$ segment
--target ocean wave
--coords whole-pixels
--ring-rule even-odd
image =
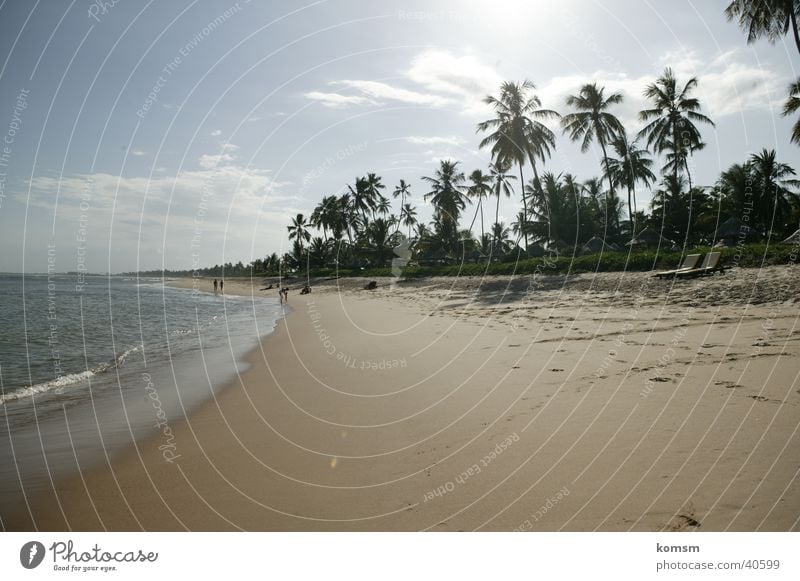
[[[121,352],[111,363],[102,363],[88,370],[82,372],[66,374],[52,380],[24,387],[5,393],[0,394],[0,405],[34,396],[51,392],[59,393],[62,388],[87,383],[91,378],[115,368],[123,367],[128,357],[132,354],[141,350],[141,344]]]

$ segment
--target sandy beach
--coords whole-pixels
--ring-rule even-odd
[[[377,279],[378,289],[364,290],[365,279],[312,281],[312,294],[299,296],[300,283],[292,282],[287,315],[248,359],[249,368],[188,417],[169,417],[175,445],[172,460],[165,457],[161,433],[110,460],[57,483],[54,490],[31,498],[3,523],[8,530],[252,530],[535,531],[800,530],[800,415],[798,297],[800,269],[794,265],[735,270],[694,281],[656,280],[647,272],[549,277],[433,278],[405,281]],[[228,279],[224,287],[227,294],[278,294],[260,281]],[[190,278],[169,283],[191,286]]]

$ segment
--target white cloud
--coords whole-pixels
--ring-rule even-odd
[[[485,96],[496,92],[503,79],[494,68],[482,62],[475,56],[469,54],[457,57],[446,51],[435,49],[425,51],[414,58],[407,73],[408,78],[429,90],[458,97],[465,113],[484,113],[487,107],[481,102]]]
[[[415,145],[424,145],[428,146],[435,145],[442,145],[459,146],[465,143],[464,139],[458,136],[452,135],[454,136],[412,136],[385,138],[376,140],[376,143],[404,141],[404,142]],[[392,155],[399,155],[397,154],[389,154]]]
[[[220,136],[222,133],[223,132],[219,129],[216,129],[211,131],[210,135],[216,137],[216,136]]]
[[[274,182],[270,171],[238,166],[229,163],[220,167],[181,171],[175,175],[158,174],[151,178],[118,176],[105,173],[81,174],[60,177],[42,176],[32,178],[29,190],[15,195],[15,201],[51,212],[57,211],[56,219],[59,229],[65,233],[65,248],[76,239],[74,230],[83,219],[87,225],[87,237],[92,247],[93,260],[99,265],[103,253],[115,252],[123,262],[115,270],[134,268],[132,256],[139,255],[147,267],[155,266],[151,257],[163,250],[168,266],[186,268],[192,266],[192,252],[201,252],[199,259],[203,265],[221,262],[225,253],[237,259],[247,257],[252,243],[283,229],[291,212],[298,212],[296,200],[279,192],[287,184]],[[202,240],[199,248],[192,247],[198,231]],[[105,247],[96,246],[104,240]]]
[[[690,50],[666,54],[662,60],[663,65],[672,67],[681,84],[692,76],[698,77],[699,83],[693,94],[700,99],[702,106],[712,118],[757,109],[776,110],[781,108],[785,97],[785,88],[790,80],[777,74],[773,70],[746,63],[746,53],[741,49],[735,49],[721,54],[706,62],[694,51]]]
[[[334,83],[343,85],[347,87],[355,89],[367,96],[379,100],[389,100],[402,102],[406,103],[435,106],[447,104],[450,100],[434,94],[427,94],[400,88],[381,82],[362,80],[344,80]]]
[[[226,165],[234,160],[234,157],[228,154],[222,153],[224,154],[202,154],[198,160],[200,167],[207,169],[211,169],[222,165]]]
[[[624,100],[622,104],[615,106],[613,110],[633,136],[643,126],[638,118],[638,112],[651,106],[642,93],[646,86],[654,82],[663,72],[663,66],[671,66],[677,78],[680,89],[692,76],[698,77],[698,86],[690,93],[700,100],[701,111],[713,120],[747,110],[758,109],[774,110],[780,108],[783,98],[784,87],[789,81],[767,69],[745,64],[741,51],[737,49],[723,54],[710,60],[703,60],[696,51],[666,52],[659,61],[662,66],[651,74],[633,77],[623,74],[598,71],[589,77],[578,75],[556,77],[539,87],[537,91],[544,108],[555,109],[563,114],[567,112],[565,101],[568,95],[575,94],[582,85],[588,82],[596,82],[604,86],[607,95],[613,92],[622,93]]]
[[[329,107],[336,108],[365,105],[379,105],[387,101],[425,105],[433,107],[453,106],[468,114],[487,113],[487,106],[481,102],[485,96],[496,91],[502,80],[499,74],[490,66],[483,63],[474,55],[455,56],[444,50],[427,50],[414,57],[403,79],[421,88],[406,88],[374,80],[349,80],[333,81],[330,85],[340,85],[358,92],[353,95],[345,95],[315,91],[306,93],[305,97],[318,101]]]
[[[307,98],[316,101],[329,108],[343,108],[354,105],[377,105],[374,101],[364,97],[352,95],[344,95],[337,93],[328,93],[317,91],[313,91],[303,94]]]
[[[131,155],[136,156],[143,156],[147,155],[147,152],[137,149],[131,150]]]

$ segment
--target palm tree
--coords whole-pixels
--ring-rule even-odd
[[[480,169],[475,169],[469,176],[470,185],[467,190],[467,194],[478,201],[473,219],[470,225],[469,230],[471,231],[479,212],[481,216],[481,237],[484,233],[484,220],[482,203],[483,199],[492,193],[492,176],[484,174]]]
[[[667,141],[667,146],[670,150],[666,155],[666,162],[662,169],[666,173],[673,172],[673,176],[679,170],[685,170],[687,175],[689,189],[693,188],[688,162],[689,157],[696,151],[704,149],[706,144],[704,142],[700,142],[693,144],[689,144],[688,147],[676,148],[672,147],[671,141]]]
[[[375,173],[368,173],[365,179],[364,185],[366,189],[368,196],[371,201],[372,210],[374,219],[375,213],[382,199],[384,199],[380,191],[386,187],[381,182],[381,177],[376,175]]]
[[[463,172],[458,170],[459,162],[448,160],[442,160],[433,177],[425,176],[421,179],[431,184],[431,190],[423,197],[430,200],[434,208],[434,219],[442,246],[447,250],[453,250],[457,241],[458,223],[461,211],[465,209],[468,199],[464,192],[463,183],[465,179]]]
[[[414,229],[417,240],[422,240],[430,235],[430,230],[428,226],[423,222],[417,221]]]
[[[289,240],[295,240],[299,243],[301,250],[303,247],[303,241],[308,242],[311,238],[311,234],[308,230],[309,225],[302,213],[298,213],[296,217],[292,218],[292,223],[287,227],[289,234]]]
[[[651,216],[652,225],[667,238],[685,245],[700,242],[713,228],[716,223],[716,212],[708,195],[701,189],[697,188],[684,191],[685,181],[683,176],[666,175],[661,182],[661,189],[655,192],[651,204],[653,212]]]
[[[608,158],[606,145],[611,143],[620,135],[624,133],[624,129],[620,121],[612,114],[607,111],[611,105],[618,104],[624,100],[621,93],[613,93],[605,98],[604,87],[598,87],[596,83],[582,85],[578,95],[570,95],[566,100],[566,104],[577,111],[564,116],[561,121],[565,133],[567,133],[572,141],[581,141],[581,150],[584,154],[596,138],[603,155],[603,167],[608,167]],[[613,193],[614,187],[612,178],[608,174],[609,191]]]
[[[636,212],[635,186],[639,181],[648,186],[657,179],[650,168],[653,162],[648,156],[649,150],[639,148],[636,141],[629,142],[624,131],[611,143],[619,159],[608,159],[605,168],[606,174],[618,184],[626,187],[628,194],[628,205],[629,221],[631,225],[631,236],[635,236],[635,223],[634,216]]]
[[[498,161],[490,165],[490,174],[493,185],[493,192],[497,199],[496,204],[495,223],[499,223],[499,205],[501,196],[511,197],[513,192],[513,188],[510,183],[511,180],[515,180],[517,176],[513,176],[507,173],[511,165],[507,162],[500,162]]]
[[[316,267],[323,267],[327,261],[328,257],[329,247],[327,241],[320,237],[314,237],[311,241],[308,251],[308,259],[313,262]]]
[[[536,95],[529,96],[535,85],[526,79],[521,84],[507,81],[501,84],[499,97],[487,96],[483,101],[493,107],[496,117],[477,124],[477,130],[481,132],[492,131],[479,143],[481,148],[491,146],[492,157],[495,162],[509,165],[517,163],[520,175],[520,183],[524,184],[523,165],[530,161],[534,175],[534,183],[539,184],[539,178],[536,165],[536,157],[544,161],[555,146],[555,134],[540,121],[560,116],[555,111],[541,109],[541,102]],[[523,211],[527,214],[527,203],[523,195]]]
[[[788,178],[795,175],[794,169],[787,164],[778,162],[775,150],[769,150],[763,149],[760,153],[751,155],[750,160],[754,188],[760,195],[760,200],[754,200],[754,207],[760,214],[759,219],[766,233],[772,231],[775,223],[782,223],[791,215],[792,209],[797,207],[800,202],[798,194],[789,188],[796,189],[800,184],[797,180]]]
[[[441,160],[440,165],[433,177],[424,176],[420,179],[431,184],[431,191],[424,195],[425,200],[430,199],[436,211],[443,214],[443,219],[457,224],[461,211],[465,209],[468,199],[465,194],[463,183],[465,179],[464,173],[458,170],[459,162],[450,160]]]
[[[511,229],[517,237],[517,242],[528,232],[529,228],[529,224],[528,217],[523,213],[525,212],[519,211],[516,216],[516,221],[511,223]]]
[[[646,137],[648,147],[652,147],[655,152],[671,151],[676,162],[672,164],[673,176],[676,184],[680,165],[677,161],[688,155],[693,151],[703,146],[700,133],[694,122],[706,123],[715,126],[711,119],[699,112],[701,108],[698,99],[688,95],[698,85],[697,77],[690,78],[679,92],[677,85],[677,81],[671,68],[667,67],[663,75],[645,88],[644,95],[652,101],[653,108],[639,112],[640,120],[648,123],[639,133],[637,137]],[[688,175],[688,164],[683,163],[685,168]]]
[[[789,96],[787,101],[784,106],[783,113],[784,117],[790,115],[800,110],[800,79],[789,86]],[[791,141],[799,145],[800,145],[800,118],[793,127]]]
[[[798,31],[798,14],[800,10],[800,4],[795,0],[733,0],[725,10],[725,15],[729,21],[737,19],[742,30],[747,33],[747,44],[752,43],[765,36],[772,44],[786,35],[791,29],[797,49],[800,53],[800,31]]]
[[[408,227],[408,237],[411,238],[411,228],[417,223],[416,214],[417,216],[416,209],[409,203],[405,203],[401,209],[400,221],[404,225]]]
[[[311,226],[322,230],[325,241],[328,240],[327,230],[335,231],[336,223],[337,205],[338,201],[335,196],[324,196],[320,203],[316,206],[309,218],[309,223]]]
[[[398,185],[395,189],[392,194],[395,199],[400,197],[401,219],[402,222],[403,217],[402,213],[405,205],[405,201],[406,197],[410,197],[410,185],[404,181],[406,180],[401,179]],[[399,229],[400,223],[398,222],[397,226]]]
[[[497,222],[492,225],[493,249],[496,248],[502,252],[508,251],[509,235],[509,231],[503,222]]]
[[[376,203],[375,209],[378,214],[385,216],[389,214],[391,210],[391,205],[389,199],[379,194],[378,195],[378,199]]]
[[[347,186],[351,202],[355,211],[365,218],[368,212],[373,213],[376,205],[375,188],[371,187],[366,177],[357,177],[355,181],[355,187]]]

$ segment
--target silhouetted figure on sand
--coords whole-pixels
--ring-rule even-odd
[[[222,280],[219,281],[219,286],[220,292],[224,292],[223,287],[224,289],[224,281]]]
[[[214,293],[216,294],[218,290],[218,283],[217,279],[214,279],[213,284],[214,289]]]

